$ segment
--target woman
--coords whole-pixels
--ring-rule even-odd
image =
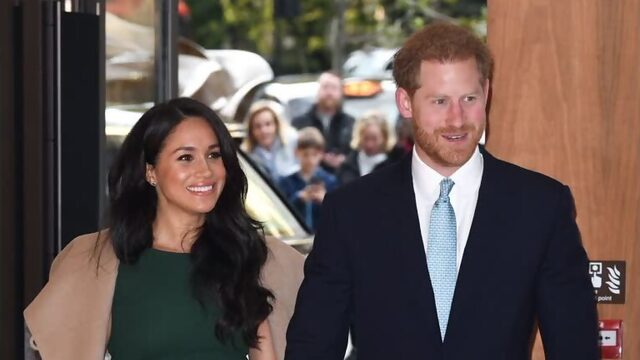
[[[395,143],[395,139],[383,114],[377,111],[373,111],[364,114],[355,124],[351,145],[353,149],[348,155],[345,161],[338,170],[337,175],[338,179],[341,184],[345,184],[370,173],[388,158],[388,153],[393,147]]]
[[[43,359],[103,359],[107,350],[113,359],[242,359],[271,360],[277,358],[271,328],[266,320],[275,306],[272,292],[262,285],[261,277],[269,252],[297,259],[279,242],[268,249],[262,236],[260,224],[249,217],[242,205],[248,184],[238,162],[234,143],[225,126],[213,111],[195,100],[183,98],[157,105],[145,113],[127,136],[109,174],[110,228],[97,234],[84,235],[73,240],[54,261],[49,282],[25,312],[25,319],[33,336],[32,345],[38,349]]]
[[[260,167],[266,175],[276,182],[281,178],[299,170],[299,165],[294,153],[297,141],[297,132],[282,119],[281,106],[276,102],[268,100],[259,100],[251,106],[247,119],[247,128],[248,134],[243,143],[242,147]]]

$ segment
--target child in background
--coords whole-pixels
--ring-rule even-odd
[[[297,146],[295,152],[300,164],[300,170],[292,174],[281,179],[279,184],[286,197],[303,218],[310,229],[314,230],[318,219],[320,206],[326,193],[332,190],[336,187],[337,183],[336,177],[322,169],[320,165],[324,155],[325,145],[324,139],[320,131],[313,127],[307,127],[299,130]]]
[[[395,137],[383,113],[374,110],[366,113],[357,121],[353,132],[351,145],[352,151],[348,154],[346,159],[337,171],[336,176],[340,184],[343,185],[369,173],[377,169],[379,165],[388,159],[388,152],[395,146]]]

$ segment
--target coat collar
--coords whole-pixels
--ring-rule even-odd
[[[108,240],[107,232],[101,232],[81,236],[71,241],[56,258],[52,266],[48,283],[24,312],[25,320],[35,344],[43,359],[49,360],[76,359],[104,359],[110,324],[111,306],[119,262]]]
[[[56,258],[51,269],[49,281],[39,294],[24,312],[26,324],[32,336],[32,347],[39,352],[43,360],[64,360],[73,359],[100,360],[104,359],[110,331],[111,309],[119,262],[109,241],[108,232],[102,232],[84,235],[71,241]],[[266,241],[269,252],[268,259],[262,270],[262,283],[273,292],[276,300],[268,320],[277,357],[282,359],[286,343],[285,334],[287,325],[293,313],[297,291],[302,280],[304,257],[294,249],[275,238],[267,238]]]

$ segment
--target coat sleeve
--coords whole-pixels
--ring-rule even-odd
[[[297,293],[303,278],[303,274],[304,256],[290,246],[275,238],[268,237],[266,240],[268,245],[269,253],[267,262],[263,268],[262,275],[263,284],[274,294],[273,310],[268,319],[277,359],[283,359],[286,342],[286,330],[289,322],[293,314]]]
[[[45,360],[60,360],[75,359],[104,360],[110,324],[110,313],[117,272],[118,261],[111,248],[105,247],[101,255],[99,264],[93,256],[98,235],[94,233],[80,236],[69,243],[57,257],[52,266],[48,282],[24,312],[25,324],[32,335],[31,346]]]
[[[287,332],[287,346],[285,360],[302,360],[343,360],[348,336],[348,327],[351,308],[352,279],[347,250],[346,238],[340,228],[333,197],[330,193],[325,199],[321,212],[319,225],[314,242],[314,246],[305,263],[304,272],[305,277],[299,291],[294,314]]]
[[[593,289],[588,274],[588,257],[582,245],[578,228],[575,221],[573,201],[570,190],[563,186],[556,212],[556,223],[552,233],[538,279],[537,288],[537,304],[540,330],[547,360],[562,359],[570,359],[595,360],[600,358],[598,346],[597,313]]]

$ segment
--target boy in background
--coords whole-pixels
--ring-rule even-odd
[[[334,189],[338,185],[335,176],[322,169],[320,165],[324,155],[325,147],[325,141],[320,131],[313,127],[307,127],[300,130],[298,136],[298,141],[295,154],[299,161],[301,170],[281,179],[279,185],[288,200],[303,218],[310,229],[314,231],[318,220],[320,207],[326,193]]]

